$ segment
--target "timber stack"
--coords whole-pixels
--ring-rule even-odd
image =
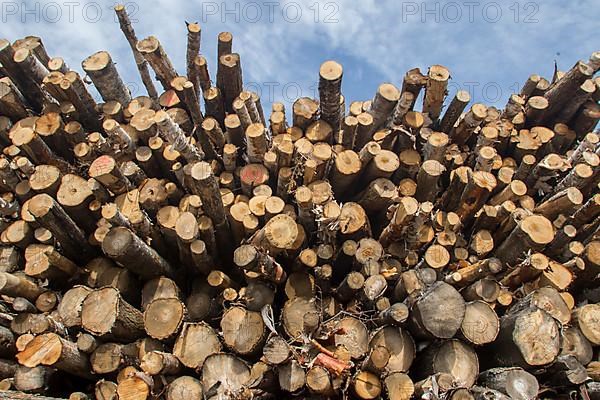
[[[408,71],[400,84],[380,84],[372,100],[350,102],[342,94],[343,67],[328,60],[319,69],[319,99],[299,97],[288,110],[277,101],[265,110],[259,95],[244,88],[241,53],[235,52],[231,33],[219,34],[217,59],[212,69],[200,52],[201,26],[187,23],[186,75],[179,76],[158,37],[138,38],[122,5],[116,11],[148,95],[132,97],[108,51],[100,51],[83,60],[81,73],[69,68],[60,57],[49,57],[40,38],[31,36],[14,41],[0,40],[0,192],[0,399],[269,399],[274,398],[437,399],[600,399],[600,192],[600,136],[594,129],[600,117],[600,52],[549,79],[532,74],[502,109],[471,102],[468,92],[447,93],[450,73],[442,64]],[[92,82],[103,101],[94,100],[88,82]]]

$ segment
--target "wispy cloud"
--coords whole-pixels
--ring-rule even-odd
[[[388,81],[400,85],[405,70],[416,66],[426,70],[428,65],[439,63],[449,66],[456,87],[472,86],[474,100],[491,102],[501,107],[512,90],[532,72],[550,76],[555,58],[562,69],[568,69],[577,59],[586,59],[597,47],[594,29],[600,19],[600,9],[593,0],[579,0],[568,5],[558,0],[535,2],[418,2],[334,0],[316,2],[312,0],[217,2],[160,1],[128,2],[136,32],[140,38],[153,34],[159,38],[179,72],[184,73],[186,34],[184,21],[199,21],[202,26],[202,53],[206,55],[213,77],[216,72],[216,37],[219,31],[229,30],[234,33],[234,50],[241,54],[245,81],[262,84],[264,102],[279,101],[290,102],[283,90],[286,84],[300,87],[302,95],[313,95],[320,63],[327,58],[338,58],[344,65],[344,93],[348,101],[371,99],[379,82]],[[110,51],[125,81],[140,83],[133,59],[112,12],[113,3],[88,1],[79,3],[61,2],[52,3],[62,14],[60,18],[53,17],[47,2],[8,2],[2,4],[3,33],[13,40],[24,35],[41,36],[51,55],[62,56],[72,68],[79,70],[81,61],[93,52],[103,49]],[[502,90],[496,97],[483,92],[485,85],[492,83]],[[269,84],[273,88],[271,96],[268,92]]]

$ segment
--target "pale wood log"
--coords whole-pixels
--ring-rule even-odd
[[[184,133],[178,124],[171,118],[167,112],[163,111],[158,111],[154,116],[154,121],[157,125],[161,134],[167,142],[171,144],[175,150],[181,153],[188,163],[192,163],[203,159],[204,155],[203,151],[193,144],[190,140]]]
[[[544,114],[545,119],[548,119],[575,96],[578,87],[583,84],[586,80],[591,78],[594,73],[594,69],[584,62],[580,61],[575,64],[564,76],[550,86],[544,96],[549,105],[548,109]]]
[[[158,96],[150,75],[147,62],[138,50],[136,46],[138,41],[137,37],[134,31],[130,20],[126,10],[126,6],[122,5],[115,5],[114,10],[118,18],[121,30],[125,36],[133,53],[135,62],[146,90],[151,99],[156,100]]]
[[[520,221],[508,237],[497,249],[494,254],[498,258],[508,265],[514,265],[520,259],[524,258],[525,254],[530,250],[541,250],[554,239],[554,233],[553,228],[549,220],[543,216],[539,215],[532,215]]]
[[[150,65],[155,72],[158,79],[165,90],[169,90],[171,80],[175,78],[177,74],[170,60],[161,45],[161,44],[157,38],[153,36],[140,40],[136,44],[136,49]]]
[[[375,374],[367,371],[359,371],[353,378],[353,382],[352,389],[356,396],[361,399],[367,400],[379,398],[382,390],[382,384],[379,377]]]
[[[111,381],[107,381],[102,379],[95,384],[95,388],[94,393],[97,399],[102,400],[116,400],[118,395],[117,394],[117,384]]]
[[[91,377],[89,360],[86,354],[79,351],[75,343],[66,340],[54,333],[45,333],[34,338],[23,351],[19,352],[16,357],[19,363],[29,368],[33,368],[39,365],[51,366],[82,378],[90,379]]]
[[[278,375],[279,385],[281,389],[285,392],[292,393],[297,392],[305,386],[306,375],[304,370],[296,360],[292,360],[278,367]]]
[[[8,40],[3,39],[0,43],[0,61],[6,74],[10,77],[11,81],[17,86],[21,93],[26,97],[28,101],[36,111],[41,111],[45,102],[48,97],[36,81],[28,76],[20,67],[14,59],[16,51]],[[41,72],[39,66],[39,59],[36,67],[38,68],[38,72]],[[24,55],[30,55],[27,50]]]
[[[179,299],[171,297],[172,298],[156,298],[147,305],[143,316],[146,333],[151,337],[160,340],[165,340],[174,337],[179,331],[186,317],[186,312],[184,304]]]
[[[173,354],[187,367],[196,369],[201,368],[208,357],[221,351],[221,344],[217,335],[211,327],[203,322],[197,323],[184,323],[183,327],[174,345]]]
[[[295,101],[293,105],[293,126],[297,127],[303,130],[307,128],[310,124],[316,120],[317,116],[317,112],[319,108],[319,104],[314,100],[310,98],[306,97],[301,97]]]
[[[435,200],[440,189],[439,182],[440,177],[446,169],[440,162],[432,159],[424,162],[421,166],[417,175],[417,191],[415,194],[415,198],[419,201],[433,201]]]
[[[122,298],[118,290],[110,287],[97,289],[90,293],[83,302],[82,306],[81,321],[82,327],[92,334],[100,336],[104,336],[121,340],[129,340],[141,337],[143,332],[143,317],[141,312],[133,307]]]
[[[73,221],[59,204],[53,198],[46,194],[40,194],[35,196],[30,200],[29,207],[29,211],[42,226],[50,231],[53,235],[60,243],[65,255],[70,259],[79,261],[88,259],[93,253],[93,251],[86,241],[85,235],[79,226]]]
[[[340,121],[340,107],[341,85],[343,74],[343,69],[341,65],[334,61],[330,60],[323,63],[320,68],[319,73],[319,95],[321,114],[321,119],[328,123],[336,135],[339,131],[341,126]]]
[[[412,364],[416,353],[414,341],[410,335],[404,330],[398,327],[386,326],[375,331],[372,335],[369,344],[370,349],[374,349],[381,346],[386,348],[390,356],[384,371],[391,372],[404,372],[408,371]]]
[[[116,100],[123,105],[128,104],[131,100],[131,95],[128,88],[125,85],[117,71],[115,66],[109,53],[105,51],[100,51],[86,58],[82,63],[82,67],[94,84],[100,93],[104,101]]]
[[[429,114],[429,117],[435,122],[440,116],[444,99],[446,95],[446,90],[450,74],[447,68],[441,65],[434,65],[429,68],[428,75],[423,103],[423,111]]]
[[[205,114],[214,118],[223,126],[225,118],[225,109],[223,97],[221,92],[219,88],[212,86],[203,91],[203,95],[205,106]]]
[[[224,341],[227,346],[240,355],[248,355],[258,352],[266,339],[266,328],[261,317],[260,313],[247,310],[241,307],[232,307],[225,311],[221,323],[221,329],[223,332]]]
[[[371,108],[369,112],[373,117],[373,121],[372,130],[375,131],[383,126],[387,125],[387,121],[391,118],[395,108],[400,98],[400,92],[392,83],[384,83],[379,86],[372,102]]]
[[[243,89],[242,74],[240,55],[236,53],[231,53],[231,49],[226,53],[220,54],[218,58],[217,72],[216,85],[220,90],[222,94],[225,108],[228,112],[233,112],[232,104],[235,99],[239,96]]]
[[[167,400],[184,400],[194,398],[203,398],[203,388],[199,380],[190,376],[181,376],[170,382],[165,395]]]
[[[453,287],[443,282],[438,282],[430,287],[413,306],[411,312],[411,321],[413,325],[411,330],[415,335],[442,338],[451,338],[460,329],[465,313],[465,303],[462,297]]]
[[[48,387],[55,370],[49,367],[39,365],[39,366],[32,368],[22,366],[18,366],[14,374],[14,385],[17,390],[38,393],[45,391]],[[15,392],[9,392],[0,392],[8,399],[14,398]]]
[[[502,349],[498,352],[493,353],[494,360],[501,366],[520,366],[524,368],[531,366],[538,366],[545,365],[555,360],[559,352],[559,344],[560,336],[557,323],[548,313],[536,307],[526,306],[520,308],[515,306],[501,318],[500,330],[498,338],[492,345],[494,349]]]
[[[230,354],[215,354],[208,357],[202,367],[202,377],[201,381],[204,388],[212,388],[215,386],[215,396],[220,397],[224,396],[224,393],[230,393],[242,389],[245,385],[249,383],[250,377],[250,369],[244,361]],[[221,385],[214,385],[220,381]]]
[[[560,214],[570,215],[578,208],[580,207],[583,202],[583,196],[580,190],[575,187],[569,187],[555,193],[555,194],[539,204],[537,206],[534,210],[535,213],[542,215],[552,221]]]
[[[499,318],[489,304],[480,300],[466,303],[465,316],[460,327],[460,334],[471,343],[475,345],[481,345],[493,342],[497,337],[499,330]]]
[[[538,396],[539,386],[538,382],[535,376],[518,367],[507,368],[493,368],[482,372],[478,378],[478,383],[492,390],[496,390],[509,396],[513,399],[533,399]]]
[[[475,103],[465,115],[463,119],[457,124],[455,128],[451,129],[449,135],[450,139],[455,143],[461,145],[468,141],[471,136],[477,127],[479,127],[487,115],[487,107],[479,103]]]
[[[169,276],[174,276],[174,270],[168,262],[152,248],[145,243],[134,233],[129,229],[125,227],[116,227],[111,229],[102,242],[102,248],[104,253],[140,277],[147,279],[162,275]]]
[[[60,169],[63,174],[69,172],[73,169],[65,160],[53,153],[49,146],[45,143],[39,134],[31,127],[24,127],[11,130],[10,136],[13,144],[21,149],[37,164],[48,164]]]
[[[458,340],[454,339],[430,345],[419,358],[419,371],[418,376],[425,377],[436,374],[447,374],[451,379],[454,387],[461,388],[469,388],[474,385],[477,378],[479,367],[479,362],[476,352],[468,345]]]

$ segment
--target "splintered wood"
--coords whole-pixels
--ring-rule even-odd
[[[98,51],[81,62],[85,77],[70,69],[60,57],[49,57],[40,38],[31,36],[13,42],[0,39],[0,398],[138,400],[319,398],[393,399],[600,399],[600,191],[600,135],[593,131],[600,117],[600,52],[547,80],[534,73],[517,93],[511,95],[504,109],[472,102],[468,92],[448,93],[450,70],[441,65],[407,71],[401,84],[382,83],[368,101],[351,101],[343,96],[343,66],[327,60],[317,72],[319,98],[300,97],[288,109],[277,101],[266,111],[259,95],[243,85],[242,51],[235,52],[232,33],[218,34],[218,58],[213,64],[201,54],[201,25],[187,22],[186,76],[178,73],[157,36],[138,39],[123,5],[114,9],[148,94],[133,98],[109,52]],[[97,103],[89,93],[93,83],[104,103]]]

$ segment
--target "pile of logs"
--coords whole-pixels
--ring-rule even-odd
[[[179,76],[156,36],[138,40],[123,7],[115,8],[148,95],[132,98],[108,52],[100,51],[82,61],[84,76],[68,67],[61,58],[48,56],[39,37],[0,41],[0,243],[0,399],[62,398],[139,400],[320,398],[393,399],[600,399],[600,192],[600,134],[592,132],[600,117],[600,52],[549,79],[531,74],[519,93],[511,95],[504,109],[471,103],[464,90],[447,99],[450,71],[441,65],[407,71],[401,85],[381,84],[372,100],[348,103],[341,93],[343,69],[335,60],[323,63],[319,72],[319,99],[300,97],[289,111],[279,102],[264,111],[259,95],[244,89],[240,55],[233,52],[231,33],[220,33],[215,76],[200,53],[200,25],[187,24],[187,71]],[[104,101],[98,104],[88,90],[91,81]]]

